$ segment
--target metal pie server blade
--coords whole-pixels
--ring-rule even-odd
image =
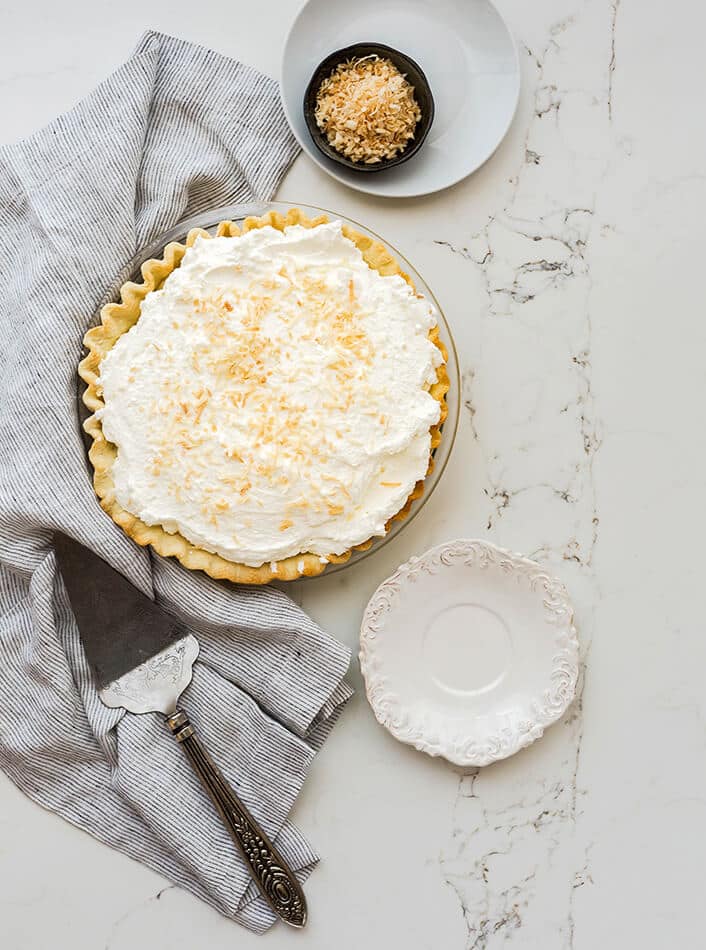
[[[95,678],[101,700],[110,707],[122,707],[135,714],[159,712],[165,714],[170,731],[180,743],[197,775],[247,864],[265,900],[280,918],[294,927],[303,928],[307,919],[307,905],[302,889],[292,870],[224,778],[197,736],[186,714],[178,708],[178,700],[192,677],[192,668],[199,651],[198,641],[175,620],[92,551],[67,536],[57,533],[54,538],[57,561],[80,633],[87,659]]]
[[[56,534],[55,548],[59,566],[79,629],[86,656],[100,691],[188,635],[186,631],[180,628],[177,622],[137,589],[122,575],[87,548],[64,535]],[[141,708],[135,712],[153,711]]]

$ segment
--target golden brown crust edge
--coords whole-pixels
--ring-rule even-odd
[[[329,555],[325,564],[316,554],[301,554],[275,562],[276,571],[268,564],[253,568],[234,562],[195,546],[178,533],[170,534],[159,525],[148,525],[124,509],[116,500],[112,471],[117,452],[116,447],[105,439],[96,411],[104,406],[98,382],[100,363],[121,335],[128,331],[139,319],[142,301],[149,292],[158,288],[166,278],[180,263],[187,248],[200,236],[211,237],[205,230],[193,229],[187,236],[185,244],[171,243],[165,247],[162,259],[151,259],[141,265],[143,283],[126,282],[120,290],[121,302],[105,304],[101,312],[101,324],[89,330],[83,340],[89,354],[79,363],[78,372],[87,385],[82,399],[93,414],[84,423],[85,431],[94,439],[88,454],[94,469],[94,488],[102,507],[131,538],[142,546],[151,545],[158,555],[175,557],[186,567],[193,570],[202,570],[212,577],[247,584],[264,584],[276,579],[289,580],[321,574],[329,563],[341,563],[351,556],[350,550],[341,555]],[[328,221],[325,215],[309,218],[297,208],[291,208],[285,216],[273,211],[259,217],[246,218],[241,228],[229,221],[220,222],[217,236],[236,236],[254,228],[270,225],[280,230],[295,223],[310,228]],[[369,266],[385,276],[399,273],[412,287],[412,281],[381,243],[344,225],[343,232],[358,247]],[[440,428],[447,415],[446,394],[450,388],[446,365],[447,354],[436,327],[429,334],[442,353],[444,361],[437,370],[437,380],[429,390],[442,406],[440,420],[431,430],[432,450],[441,442]],[[403,508],[387,522],[386,531],[392,522],[408,515],[413,502],[423,494],[424,480],[418,482]],[[374,543],[371,539],[355,548],[364,551]],[[434,468],[432,456],[427,474]]]

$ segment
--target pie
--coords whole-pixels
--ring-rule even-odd
[[[273,211],[238,225],[224,220],[213,237],[202,229],[191,230],[184,244],[167,244],[161,257],[142,264],[142,283],[125,283],[120,301],[103,307],[100,325],[88,331],[84,341],[88,351],[78,370],[87,385],[83,399],[92,413],[84,425],[93,440],[90,451],[96,492],[105,511],[138,543],[217,578],[252,584],[315,575],[386,533],[392,520],[406,516],[433,464],[432,451],[439,444],[449,385],[434,305],[424,298],[381,243],[323,215],[312,219],[292,208],[285,217]]]

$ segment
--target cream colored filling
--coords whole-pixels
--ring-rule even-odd
[[[429,466],[430,428],[439,420],[440,404],[428,393],[442,355],[427,335],[436,322],[433,307],[398,276],[383,277],[367,265],[355,245],[342,234],[340,221],[314,227],[258,228],[238,238],[198,239],[162,287],[145,298],[138,323],[118,341],[102,362],[100,382],[106,407],[100,413],[105,436],[118,447],[113,475],[118,503],[148,524],[158,524],[205,549],[252,567],[302,553],[339,554],[385,531],[385,524],[402,506]]]

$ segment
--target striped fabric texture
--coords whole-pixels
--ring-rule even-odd
[[[135,546],[100,508],[92,489],[77,419],[76,372],[84,330],[118,272],[137,250],[185,217],[216,206],[270,197],[298,151],[281,112],[276,84],[248,67],[177,39],[150,32],[143,37],[131,59],[79,105],[24,142],[0,148],[0,596],[0,767],[30,798],[153,869],[254,931],[263,932],[275,919],[259,897],[240,858],[159,715],[136,716],[102,706],[94,688],[51,545],[52,531],[58,528],[95,550],[141,589],[179,614],[198,636],[202,651],[182,704],[229,780],[304,880],[318,857],[287,818],[312,760],[351,691],[342,680],[350,660],[348,649],[323,632],[280,590],[227,587]]]

